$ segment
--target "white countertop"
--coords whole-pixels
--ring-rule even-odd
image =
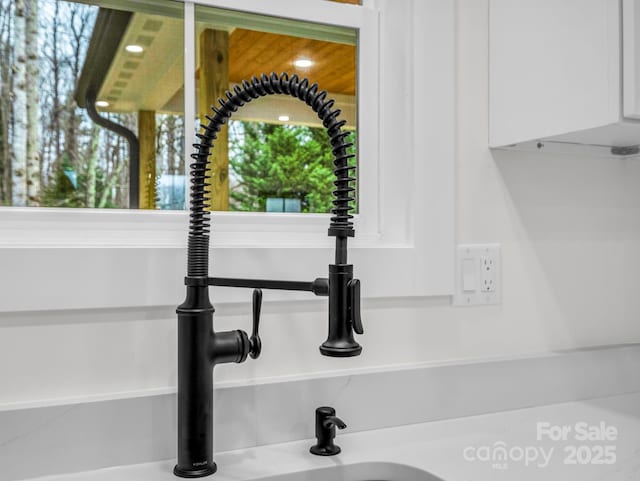
[[[478,416],[355,433],[338,431],[336,443],[342,447],[342,454],[332,457],[318,457],[308,453],[312,440],[264,446],[250,449],[217,453],[218,473],[209,478],[219,481],[241,481],[332,466],[372,462],[386,462],[406,465],[426,471],[446,481],[553,480],[607,481],[640,480],[640,392],[620,396],[545,406]],[[41,477],[38,481],[175,481],[172,471],[174,460],[118,467],[80,473]],[[546,427],[567,426],[566,441],[537,440],[538,423],[547,423]],[[500,466],[493,466],[493,461],[478,461],[497,447],[505,447],[513,457]],[[575,438],[588,429],[604,433],[608,439],[582,440]],[[528,467],[518,455],[528,452],[531,460]],[[576,464],[564,464],[574,449]],[[613,460],[613,455],[616,461],[611,464],[596,464]]]

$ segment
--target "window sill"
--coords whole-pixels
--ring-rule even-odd
[[[0,219],[3,235],[0,239],[0,248],[76,247],[91,248],[133,247],[138,248],[186,248],[189,216],[187,211],[156,211],[108,209],[22,208],[0,207]],[[211,217],[212,248],[276,248],[280,247],[313,248],[333,246],[334,240],[327,236],[330,214],[212,212]],[[383,236],[376,232],[362,232],[360,215],[354,215],[356,234],[354,246],[369,247],[379,246]]]

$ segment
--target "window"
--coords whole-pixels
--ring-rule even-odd
[[[0,138],[0,204],[10,206],[122,208],[181,210],[186,207],[187,166],[184,153],[185,125],[185,76],[183,4],[166,0],[151,5],[144,2],[98,2],[102,7],[64,0],[6,1],[0,13],[3,64],[2,115]],[[240,111],[216,143],[212,163],[215,167],[210,196],[212,210],[328,213],[331,207],[332,156],[328,138],[314,113],[297,99],[281,98],[260,99]],[[288,71],[317,82],[336,100],[349,130],[356,131],[356,30],[203,6],[197,6],[195,22],[195,70],[190,72],[195,80],[198,103],[196,125],[205,121],[209,108],[227,90],[243,80],[263,73]],[[21,81],[26,75],[38,77],[37,84]],[[25,57],[21,49],[30,50]]]
[[[1,2],[0,22],[2,77],[0,139],[0,204],[18,206],[113,208],[141,207],[184,208],[183,100],[180,94],[184,66],[178,56],[161,53],[183,52],[183,4],[163,0],[156,3],[156,8],[109,8],[63,0],[17,0]]]
[[[210,197],[212,210],[328,213],[332,207],[333,175],[333,158],[328,136],[316,115],[307,105],[292,97],[275,95],[257,99],[239,109],[218,135],[211,157],[212,171]],[[357,123],[356,100],[356,31],[352,28],[331,27],[196,5],[195,18],[197,116],[204,125],[211,108],[226,90],[262,74],[287,72],[317,83],[334,98],[349,131],[354,131]]]

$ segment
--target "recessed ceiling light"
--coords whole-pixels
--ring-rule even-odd
[[[294,65],[297,67],[302,68],[307,68],[312,66],[313,64],[314,63],[310,60],[305,58],[301,58],[294,61]]]
[[[109,102],[102,100],[98,100],[100,101],[96,101],[95,104],[98,107],[107,107],[110,105]]]
[[[280,115],[278,118],[279,121],[286,122],[290,120],[290,117],[287,115]]]
[[[145,49],[141,46],[139,45],[127,45],[125,48],[126,51],[132,53],[142,53],[144,50]]]

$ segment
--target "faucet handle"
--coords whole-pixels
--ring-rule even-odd
[[[259,336],[259,326],[262,297],[262,289],[254,289],[253,294],[253,324],[252,333],[249,342],[250,347],[249,354],[252,359],[256,359],[260,356],[261,350],[261,340]]]
[[[363,326],[361,316],[361,302],[360,281],[357,279],[352,279],[347,283],[348,293],[348,297],[350,316],[354,331],[358,334],[363,334]]]

